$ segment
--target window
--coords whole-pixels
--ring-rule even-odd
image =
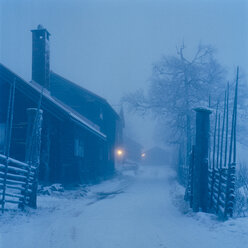
[[[3,152],[4,151],[4,147],[5,135],[5,123],[0,123],[0,152]]]
[[[101,106],[100,105],[99,112],[99,117],[102,121],[103,119],[103,110]]]
[[[84,156],[84,143],[82,139],[78,138],[76,138],[75,141],[74,150],[74,154],[75,156],[83,158]]]

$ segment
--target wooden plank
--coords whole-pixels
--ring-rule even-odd
[[[221,183],[221,188],[222,190],[221,191],[225,190],[227,186],[227,184],[225,183]]]
[[[19,200],[20,201],[14,200],[5,200],[6,203],[21,204],[23,202]]]
[[[5,196],[16,198],[19,198],[20,199],[24,197],[23,195],[14,194],[6,193],[5,192]],[[1,193],[0,193],[1,196],[3,194]]]
[[[10,179],[18,181],[22,181],[26,182],[28,180],[32,182],[34,179],[34,177],[30,175],[31,176],[27,176],[15,174],[8,172],[7,175],[7,179]],[[0,171],[0,178],[4,178],[5,174],[5,173]]]
[[[224,217],[225,209],[225,208],[220,205],[218,206],[219,212],[220,214],[221,212],[221,216]]]
[[[7,185],[7,188],[12,189],[20,190],[21,191],[25,190],[25,187],[17,186]],[[33,190],[27,189],[27,190],[30,194],[32,191]],[[28,187],[31,188],[31,186]]]
[[[221,177],[221,181],[225,182],[226,183],[228,179],[227,177],[222,175]]]
[[[23,181],[25,182],[27,178],[26,176],[18,175],[10,173],[5,174],[5,173],[0,171],[0,177],[1,177],[3,178],[6,174],[7,179],[11,179],[19,181]]]
[[[20,161],[12,158],[8,158],[8,161],[11,166],[21,168],[34,170],[38,169],[36,167]],[[6,164],[7,160],[7,157],[1,154],[0,155],[0,163]]]
[[[4,201],[6,203],[19,204],[23,203],[21,202],[23,201],[18,200],[20,201],[16,200],[12,200],[8,199]],[[2,204],[2,201],[0,201],[0,204]],[[4,208],[4,212],[6,209],[7,208]]]
[[[216,194],[217,193],[219,192],[219,189],[217,185],[214,185],[213,190]]]
[[[213,199],[215,199],[213,200],[218,199],[218,194],[217,193],[213,193]]]
[[[23,174],[27,174],[28,173],[28,169],[23,169],[16,167],[12,166],[8,166],[8,171],[11,171],[22,174],[23,172]],[[6,170],[6,166],[2,164],[0,164],[0,171],[4,171]]]
[[[8,179],[6,181],[7,186],[8,184],[11,185],[26,185],[26,182],[14,180]],[[0,178],[0,182],[1,184],[4,180],[5,179]],[[32,182],[30,181],[29,180],[29,185],[32,186]]]
[[[13,164],[19,165],[25,167],[29,167],[29,165],[28,164],[17,160],[12,158],[8,158],[8,161],[11,163],[15,163]],[[0,154],[0,161],[2,161],[6,162],[7,161],[7,157],[4,155]]]
[[[225,201],[220,198],[219,201],[219,203],[224,209],[225,205]]]

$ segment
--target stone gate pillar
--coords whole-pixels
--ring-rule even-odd
[[[193,189],[193,211],[197,212],[201,210],[206,213],[208,206],[208,168],[209,146],[209,142],[210,118],[211,110],[207,108],[197,108],[193,110],[195,110],[196,114],[196,128],[195,147],[194,166]]]

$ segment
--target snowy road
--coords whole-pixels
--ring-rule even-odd
[[[0,248],[6,248],[150,248],[216,248],[243,248],[248,247],[248,219],[230,220],[224,223],[216,221],[214,216],[200,213],[196,214],[189,213],[185,216],[177,205],[181,203],[177,195],[178,188],[173,181],[173,173],[168,169],[161,167],[143,167],[137,175],[123,176],[107,182],[91,187],[86,197],[80,197],[78,192],[72,192],[65,195],[53,197],[49,196],[40,196],[39,201],[39,210],[27,214],[20,214],[14,217],[8,213],[0,220]]]

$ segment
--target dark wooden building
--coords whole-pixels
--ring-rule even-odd
[[[39,176],[41,181],[48,182],[75,183],[84,183],[93,182],[113,174],[115,165],[115,148],[120,127],[120,119],[118,115],[105,99],[85,89],[57,74],[50,71],[49,52],[49,39],[50,35],[48,31],[39,25],[37,29],[32,31],[33,42],[32,63],[32,82],[27,82],[0,63],[0,153],[3,148],[4,138],[4,130],[6,126],[6,119],[8,108],[8,101],[11,85],[15,84],[16,91],[15,92],[13,128],[10,153],[12,157],[22,161],[25,161],[27,122],[27,116],[26,112],[28,108],[37,108],[40,102],[43,111],[42,134],[40,165]]]

